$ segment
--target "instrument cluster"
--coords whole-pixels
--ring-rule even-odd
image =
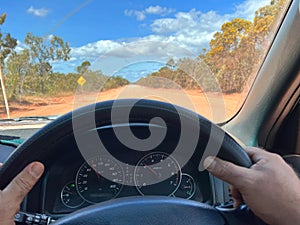
[[[72,176],[62,179],[64,183],[60,185],[59,192],[56,196],[49,194],[48,199],[55,198],[55,204],[51,207],[48,206],[48,211],[55,213],[66,213],[94,204],[121,197],[136,196],[146,196],[151,195],[176,197],[188,199],[194,199],[200,201],[204,200],[202,191],[199,185],[199,172],[195,173],[185,167],[181,168],[177,160],[167,153],[158,151],[147,154],[140,158],[134,166],[127,164],[123,164],[111,156],[95,156],[77,166]],[[55,180],[54,175],[52,175],[52,180]],[[66,172],[62,171],[59,173],[63,174]]]

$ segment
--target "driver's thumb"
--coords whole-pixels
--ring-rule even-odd
[[[44,170],[44,167],[42,163],[38,162],[34,162],[30,164],[19,173],[10,183],[3,191],[3,197],[8,199],[11,202],[18,205],[22,202],[24,198],[27,194],[30,191],[41,176]]]
[[[247,174],[247,169],[236,165],[230,162],[222,160],[222,159],[216,157],[208,156],[204,161],[204,167],[212,174],[218,178],[223,180],[238,188],[240,185],[244,183],[243,181],[245,178]]]

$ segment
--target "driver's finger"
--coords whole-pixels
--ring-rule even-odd
[[[234,208],[240,207],[239,206],[243,203],[243,199],[241,194],[238,189],[231,185],[230,186],[230,192],[234,202],[234,206],[233,204]]]
[[[0,163],[0,170],[3,165],[3,163]]]
[[[268,157],[268,152],[262,149],[254,147],[246,147],[245,150],[253,162],[255,162],[255,163],[263,159],[264,158]]]
[[[27,194],[30,191],[41,176],[44,170],[44,167],[42,163],[38,162],[33,162],[23,169],[11,182],[3,191],[3,197],[7,199],[8,201],[18,205],[22,202],[24,198]]]
[[[216,157],[214,157],[208,156],[204,161],[204,167],[211,173],[215,176],[221,179],[238,188],[243,186],[245,180],[249,179],[248,178],[249,169],[242,167],[236,165],[230,162],[222,160]]]

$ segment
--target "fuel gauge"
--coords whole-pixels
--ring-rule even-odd
[[[193,177],[188,174],[183,173],[182,176],[181,182],[179,187],[175,193],[174,192],[174,196],[182,198],[189,199],[193,197],[195,193],[196,189],[196,185],[194,180]]]
[[[68,183],[63,187],[63,188],[61,192],[61,200],[64,205],[69,208],[76,208],[80,206],[84,203],[84,201],[80,196],[77,191],[75,182],[73,181]]]

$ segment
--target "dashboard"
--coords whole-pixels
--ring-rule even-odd
[[[109,154],[95,154],[84,158],[77,147],[73,134],[58,141],[55,147],[60,152],[60,156],[53,156],[44,177],[41,185],[42,191],[42,202],[41,211],[49,215],[57,216],[66,214],[87,206],[117,198],[133,196],[149,196],[147,195],[178,197],[212,204],[212,196],[209,176],[207,172],[198,170],[201,149],[196,150],[194,154],[184,166],[180,165],[180,156],[184,157],[184,148],[181,155],[172,156],[172,149],[177,143],[177,139],[175,134],[171,134],[167,136],[163,143],[150,151],[137,151],[126,147],[116,140],[115,136],[111,128],[99,128],[98,131],[99,136],[109,151]],[[130,128],[142,138],[147,137],[148,127],[137,125]]]

